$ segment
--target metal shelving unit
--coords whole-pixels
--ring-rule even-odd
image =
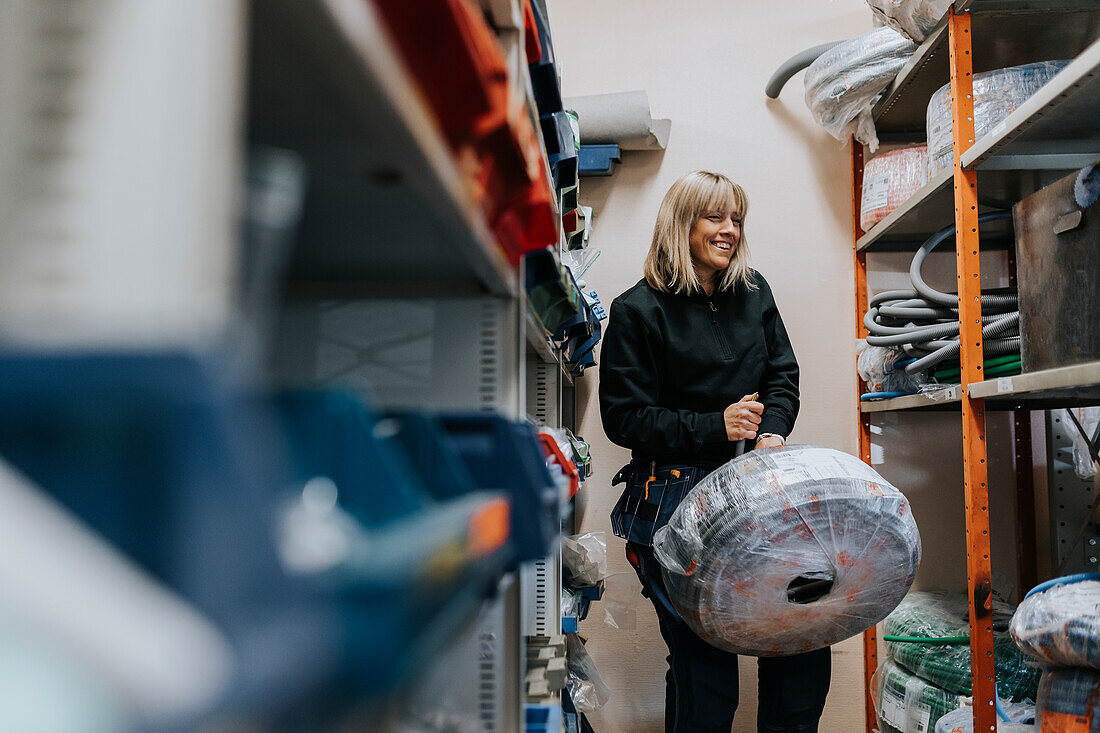
[[[276,0],[252,3],[251,30],[255,51],[249,82],[249,115],[253,142],[293,149],[305,158],[311,172],[308,215],[302,223],[300,239],[309,246],[299,247],[291,264],[291,280],[314,284],[353,283],[365,292],[461,292],[516,297],[520,288],[515,268],[510,267],[479,212],[469,205],[456,165],[436,125],[369,3],[341,0]]]
[[[1082,0],[1042,3],[1026,0],[959,0],[945,19],[915,53],[873,111],[881,137],[888,142],[914,142],[924,139],[925,108],[933,92],[948,82],[952,85],[953,169],[935,174],[924,188],[865,234],[859,228],[859,206],[864,158],[862,147],[853,143],[854,245],[858,336],[866,336],[861,317],[867,308],[866,252],[871,251],[913,251],[934,231],[954,223],[957,229],[956,260],[960,301],[962,383],[936,401],[923,394],[859,404],[859,448],[861,458],[870,464],[872,414],[900,410],[958,410],[962,417],[968,596],[970,600],[972,677],[976,730],[995,730],[991,611],[991,583],[985,414],[987,408],[1014,411],[1018,506],[1034,501],[1031,473],[1030,410],[1072,405],[1100,404],[1100,363],[1095,362],[986,381],[981,379],[982,341],[980,330],[980,249],[1011,245],[1005,223],[978,227],[978,214],[991,207],[1004,208],[1100,156],[1100,2]],[[1058,76],[980,140],[974,141],[973,72],[1057,58],[1075,58]],[[1022,548],[1021,580],[1035,582],[1034,554],[1027,549],[1034,536],[1033,518],[1018,512],[1017,531]],[[877,632],[873,627],[863,636],[868,701],[866,727],[868,733],[877,725],[871,703],[870,677],[877,665]]]
[[[516,420],[535,419],[557,427],[570,414],[574,380],[563,368],[561,351],[548,337],[524,292],[521,267],[511,266],[463,184],[454,157],[370,2],[359,0],[254,0],[251,4],[252,63],[249,74],[249,143],[293,150],[302,158],[310,175],[304,216],[290,263],[286,297],[274,330],[275,379],[298,384],[342,384],[366,390],[376,404],[389,409],[492,411]],[[407,697],[420,713],[476,722],[483,733],[524,729],[526,636],[560,634],[560,555],[552,555],[509,572],[474,624],[459,634]],[[513,88],[532,118],[539,143],[543,142],[523,45],[521,4],[515,0],[485,0],[481,5],[500,26]],[[552,182],[545,154],[541,163]]]

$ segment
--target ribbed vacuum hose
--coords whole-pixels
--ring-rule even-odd
[[[863,320],[869,334],[866,340],[870,346],[898,347],[917,360],[906,366],[906,372],[912,374],[927,370],[948,359],[959,358],[959,295],[939,291],[927,284],[923,278],[922,269],[927,257],[937,246],[955,234],[954,225],[934,233],[915,254],[910,267],[910,279],[914,289],[885,291],[872,297]],[[983,350],[985,356],[999,356],[1019,352],[1018,322],[1019,316],[1017,295],[1012,294],[983,294],[981,298]],[[979,216],[979,223],[1011,219],[1011,212],[998,211]]]

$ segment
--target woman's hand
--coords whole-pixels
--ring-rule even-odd
[[[755,401],[755,395],[745,397],[740,401],[729,406],[724,410],[724,422],[728,440],[732,442],[744,439],[755,439],[764,407],[762,403]]]
[[[783,440],[777,436],[773,435],[765,435],[758,440],[754,449],[776,448],[784,446]]]

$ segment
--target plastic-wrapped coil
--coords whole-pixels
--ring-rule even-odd
[[[920,372],[911,375],[906,372],[904,366],[912,360],[897,347],[866,346],[859,351],[857,362],[857,371],[870,393],[915,393],[920,391],[922,386],[930,381],[926,372]]]
[[[787,655],[821,648],[862,632],[882,619],[902,599],[916,573],[921,551],[919,534],[907,499],[867,465],[846,453],[807,445],[749,452],[717,469],[692,489],[654,539],[654,552],[664,568],[664,579],[674,606],[693,630],[713,645],[732,652],[757,656]]]
[[[948,637],[965,637],[969,635],[968,606],[965,595],[938,592],[915,592],[909,594],[884,621],[885,635],[938,639]],[[969,644],[939,645],[892,641],[886,641],[886,646],[890,655],[905,668],[947,690],[962,695],[972,694]],[[1013,609],[1005,603],[994,602],[993,615],[995,673],[999,696],[1012,700],[1034,699],[1040,671],[1027,660],[1007,632]]]
[[[866,0],[874,13],[888,25],[919,44],[935,29],[951,4],[952,0]]]
[[[846,140],[852,135],[875,150],[878,142],[870,110],[877,96],[890,85],[898,72],[917,46],[892,28],[879,28],[839,44],[821,55],[808,67],[804,78],[806,102],[816,121],[839,140]]]
[[[1088,669],[1050,668],[1043,673],[1036,704],[1039,731],[1081,733],[1100,733],[1100,672]]]
[[[1100,670],[1100,581],[1083,581],[1064,585],[1057,585],[1050,589],[1030,596],[1022,602],[1012,619],[1010,629],[1012,637],[1021,650],[1033,658],[1050,665],[1072,667],[1089,667]]]
[[[973,78],[975,142],[989,133],[1009,115],[1070,63],[1064,60],[1033,63],[976,74]],[[930,176],[952,165],[952,122],[950,84],[937,90],[932,96],[926,111],[926,125]]]
[[[903,668],[893,660],[886,658],[876,672],[872,683],[876,713],[881,733],[927,733],[934,730],[939,720],[962,704],[961,696],[938,687]]]
[[[1002,701],[1002,708],[1009,719],[1008,721],[998,720],[997,727],[997,733],[1034,733],[1036,729],[1034,722],[1036,715],[1036,706],[1032,701],[1025,701],[1017,703],[1007,701]],[[935,733],[974,733],[973,708],[969,705],[964,705],[940,718],[935,727]]]
[[[866,232],[905,202],[927,182],[927,146],[923,144],[894,150],[876,156],[867,162],[864,168],[861,201],[860,227]]]

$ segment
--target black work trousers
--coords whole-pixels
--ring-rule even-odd
[[[667,656],[665,726],[666,733],[730,733],[738,701],[738,656],[715,647],[697,636],[671,607],[660,572],[660,566],[650,547],[629,543],[627,554],[636,553],[638,563],[635,568],[643,587],[643,594],[651,600],[657,612],[661,633],[670,652]],[[798,732],[816,733],[830,683],[831,667],[831,650],[827,647],[816,651],[785,657],[760,658],[758,663],[759,681],[759,700],[757,729],[759,733]]]

